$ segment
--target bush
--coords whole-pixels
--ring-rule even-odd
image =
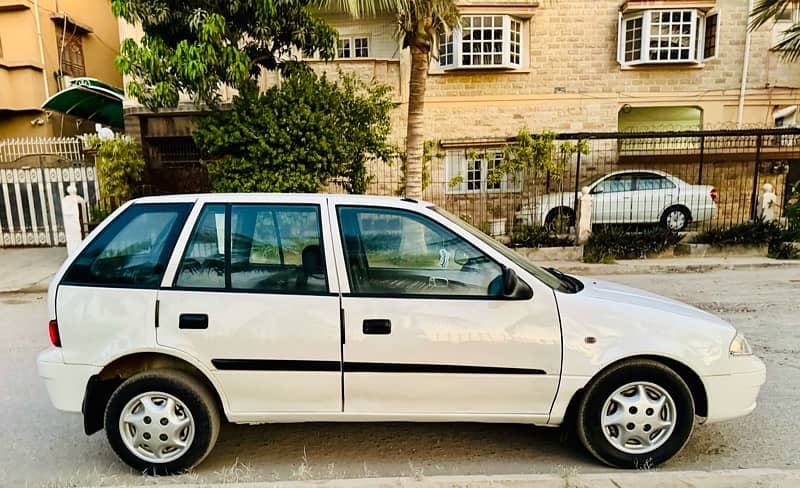
[[[654,227],[633,233],[626,229],[619,227],[604,227],[592,233],[584,248],[584,262],[593,263],[605,263],[612,262],[616,259],[636,259],[643,258],[653,254],[658,254],[676,245],[681,240],[681,236],[677,233],[661,227]]]
[[[123,202],[132,197],[134,188],[138,186],[145,168],[145,164],[140,146],[128,136],[116,135],[113,139],[90,141],[86,144],[92,144],[96,150],[96,168],[99,179],[101,195],[105,198],[112,198]]]
[[[697,235],[694,240],[694,243],[720,245],[746,245],[757,246],[767,244],[781,234],[783,230],[777,222],[766,222],[760,219],[753,221],[739,224],[726,228],[720,228],[710,229]]]
[[[518,247],[538,248],[543,247],[561,247],[574,245],[574,239],[570,237],[561,237],[541,226],[522,225],[516,226],[511,235],[511,247]]]

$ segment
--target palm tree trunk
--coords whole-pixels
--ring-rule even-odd
[[[407,133],[406,148],[407,154],[406,177],[406,198],[422,199],[423,181],[424,121],[424,101],[429,62],[429,53],[422,47],[411,44],[410,48],[411,54],[411,66],[407,124]]]

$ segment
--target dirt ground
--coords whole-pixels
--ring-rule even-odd
[[[499,424],[308,424],[249,426],[226,425],[211,456],[191,474],[165,479],[147,479],[123,466],[108,446],[103,433],[85,437],[80,416],[58,412],[51,407],[35,369],[35,354],[48,345],[44,296],[36,294],[12,295],[0,295],[0,443],[0,486],[58,486],[113,485],[132,483],[218,482],[385,476],[428,476],[450,474],[503,474],[599,472],[606,470],[576,445],[561,442],[558,429]],[[722,271],[704,274],[639,275],[608,276],[604,279],[646,289],[693,304],[726,318],[747,335],[756,352],[768,365],[768,378],[755,413],[738,421],[699,427],[683,452],[661,470],[721,469],[745,467],[800,468],[800,422],[796,413],[800,400],[800,273],[794,269],[772,270]]]

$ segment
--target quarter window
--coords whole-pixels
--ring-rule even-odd
[[[649,10],[626,13],[620,17],[618,59],[621,65],[630,65],[650,63],[697,63],[716,58],[719,41],[719,14],[715,11],[707,12],[696,9],[682,9],[678,10]]]
[[[487,297],[502,297],[502,270],[500,266],[470,244],[437,223],[416,213],[396,209],[340,207],[338,211],[348,273],[352,292],[356,294],[400,296],[436,295]]]
[[[221,205],[208,205],[202,213],[181,264],[175,286],[186,288],[219,288],[273,292],[328,292],[321,235],[319,207],[303,205],[232,205],[229,209]]]
[[[517,68],[522,66],[522,22],[508,15],[471,15],[461,17],[460,25],[450,32],[441,32],[439,38],[439,66],[443,68]]]
[[[138,204],[130,207],[107,226],[79,255],[66,273],[63,280],[65,284],[105,286],[136,288],[155,288],[159,287],[171,252],[191,206],[187,204]]]

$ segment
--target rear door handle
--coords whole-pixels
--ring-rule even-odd
[[[391,321],[386,319],[368,319],[363,321],[363,325],[362,330],[364,334],[377,335],[386,335],[391,333]]]
[[[208,316],[205,314],[181,314],[179,318],[179,329],[208,329]]]

